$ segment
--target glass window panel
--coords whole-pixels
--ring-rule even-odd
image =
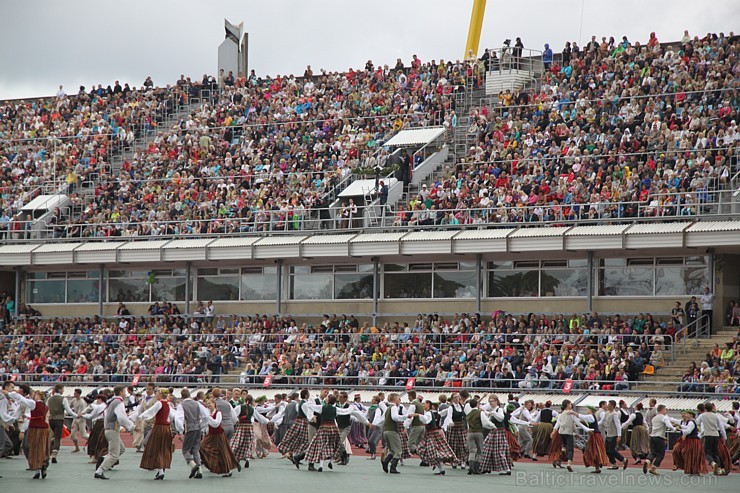
[[[245,274],[241,276],[241,300],[277,300],[277,277],[275,272],[271,274]]]
[[[307,274],[311,272],[311,266],[296,265],[298,266],[293,266],[290,268],[290,272],[296,274]]]
[[[704,293],[704,288],[710,285],[710,273],[708,267],[688,267],[684,269],[684,276],[685,294],[690,295],[700,295]]]
[[[489,274],[489,297],[534,297],[538,296],[539,290],[539,270],[518,270],[514,271],[504,270],[495,270]]]
[[[152,285],[152,301],[185,301],[185,291],[186,287],[185,283],[186,279],[184,277],[180,278],[166,277],[156,277],[155,281]]]
[[[509,269],[513,268],[513,262],[511,261],[498,261],[494,262],[489,262],[488,267],[490,269]]]
[[[618,267],[625,266],[626,264],[626,259],[622,258],[611,258],[607,259],[602,259],[601,261],[601,265],[607,267]]]
[[[333,290],[332,286],[333,274],[312,274],[310,275],[301,275],[291,276],[290,281],[290,299],[296,300],[303,299],[315,299],[328,300],[333,299]]]
[[[223,268],[218,270],[219,274],[226,275],[240,275],[239,268]]]
[[[334,268],[335,272],[356,272],[357,270],[357,265],[338,265]]]
[[[239,299],[239,294],[240,280],[239,276],[198,276],[198,299],[235,301]]]
[[[311,266],[310,271],[312,273],[330,273],[334,271],[334,266],[330,265],[327,265],[323,266]]]
[[[66,277],[71,279],[74,278],[86,278],[87,276],[87,272],[83,272],[85,271],[81,272],[68,272]]]
[[[127,272],[127,271],[116,270],[112,270],[110,271],[109,272],[109,277],[114,278],[124,277],[128,277]]]
[[[28,284],[28,304],[47,303],[65,303],[65,286],[66,282],[63,280],[56,280],[52,281],[30,281]]]
[[[243,268],[242,269],[242,274],[262,274],[263,272],[263,268],[261,267],[245,267]]]
[[[602,269],[601,274],[599,295],[606,296],[651,296],[653,293],[653,269],[649,267],[644,268],[612,268]]]
[[[218,269],[216,268],[201,268],[199,269],[198,270],[198,274],[204,276],[208,276],[217,275],[218,273]]]
[[[408,265],[396,264],[385,264],[384,263],[383,268],[385,272],[398,272],[407,270]]]
[[[149,302],[149,297],[150,287],[145,278],[133,279],[109,279],[109,301],[114,302]]]
[[[568,266],[573,268],[578,267],[587,267],[588,263],[588,259],[570,259],[572,260],[568,260]]]
[[[267,275],[268,274],[277,275],[277,267],[275,266],[267,266],[263,268],[263,273]]]
[[[64,279],[67,277],[66,272],[48,272],[47,274],[47,278],[50,279]]]
[[[429,273],[409,273],[387,274],[384,277],[385,298],[430,298],[432,294],[432,275],[430,271]]]
[[[84,279],[86,280],[68,280],[67,289],[67,303],[93,303],[98,302],[100,289],[100,280]]]
[[[372,264],[361,264],[357,266],[359,272],[373,272],[374,270],[374,265]]]
[[[432,264],[430,263],[421,263],[419,264],[410,264],[409,266],[409,270],[412,271],[421,271],[432,270]]]
[[[437,270],[458,270],[458,264],[456,263],[435,263],[434,267],[436,271]]]
[[[156,270],[152,270],[151,272],[156,276],[165,276],[170,277],[174,274],[173,273],[172,269],[160,269]]]
[[[685,295],[685,286],[682,267],[661,267],[656,269],[656,295]]]
[[[460,262],[459,265],[460,270],[475,270],[477,267],[477,262]]]
[[[372,298],[373,282],[373,274],[336,274],[334,284],[334,293],[335,299],[367,299]]]
[[[477,293],[477,273],[474,271],[462,271],[458,272],[439,272],[434,274],[434,298],[475,298]]]
[[[44,272],[28,272],[27,275],[27,279],[31,280],[32,279],[46,279],[48,273]]]
[[[587,269],[544,269],[541,273],[541,296],[586,296],[588,292],[588,280]]]

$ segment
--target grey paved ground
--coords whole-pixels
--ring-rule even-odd
[[[714,493],[738,493],[740,489],[740,474],[736,472],[725,477],[690,478],[682,474],[666,471],[659,477],[642,475],[639,469],[631,468],[624,472],[605,471],[602,475],[587,474],[582,466],[573,474],[553,469],[544,463],[535,464],[529,463],[516,464],[515,471],[511,477],[491,476],[467,476],[464,472],[448,469],[446,477],[435,477],[429,468],[420,468],[416,459],[409,460],[405,466],[400,468],[402,475],[384,475],[378,461],[369,461],[360,456],[354,457],[347,467],[335,466],[334,470],[321,473],[310,473],[303,468],[299,472],[288,462],[274,456],[263,460],[253,460],[250,468],[229,478],[208,474],[200,481],[187,479],[188,469],[178,449],[171,469],[163,482],[153,482],[154,473],[137,468],[141,455],[127,451],[122,458],[121,464],[107,474],[112,480],[105,482],[93,479],[93,467],[82,454],[72,454],[66,446],[60,453],[60,462],[50,468],[49,475],[45,481],[31,479],[32,473],[25,470],[26,462],[21,458],[0,461],[0,492],[20,492],[77,493],[114,491],[118,493],[127,491],[167,493],[172,492],[182,493],[199,490],[264,491],[271,489],[283,492],[367,493],[416,491],[430,493],[434,490],[478,491],[482,488],[489,488],[494,491],[513,491],[526,493],[540,491],[544,488],[577,492],[609,491],[615,493],[626,492],[633,493],[643,489],[653,492],[676,490],[701,490]]]

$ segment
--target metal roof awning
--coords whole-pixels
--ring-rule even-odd
[[[617,249],[623,248],[623,233],[629,227],[626,225],[595,225],[591,226],[575,226],[565,233],[565,248],[572,251],[583,250],[594,250]]]
[[[637,250],[645,248],[679,248],[684,247],[684,231],[693,223],[685,222],[679,222],[677,223],[656,223],[636,224],[628,228],[624,233],[624,248]]]
[[[335,235],[313,235],[301,243],[302,253],[303,258],[324,257],[345,257],[349,256],[349,242],[357,235],[353,234],[339,234]]]
[[[401,130],[383,145],[390,147],[399,147],[420,145],[424,145],[428,144],[444,134],[446,130],[445,127],[439,126],[441,127],[432,127],[402,130]]]
[[[706,221],[695,223],[686,230],[686,247],[692,247],[740,246],[740,221]]]
[[[72,264],[74,261],[74,250],[82,245],[82,243],[52,243],[42,245],[34,250],[32,260],[34,265]]]
[[[401,254],[405,255],[424,254],[448,254],[452,253],[452,240],[458,232],[457,230],[449,230],[451,231],[419,232],[412,232],[404,236],[401,241]]]
[[[355,180],[346,187],[338,196],[340,198],[345,198],[363,196],[363,197],[371,193],[375,192],[375,179],[358,179],[360,180]],[[392,178],[382,178],[386,185],[388,185],[389,189],[399,181],[395,178],[391,177]]]
[[[400,240],[407,233],[371,233],[367,234],[361,234],[350,240],[350,255],[354,257],[388,255],[398,255],[400,252]]]
[[[5,266],[26,266],[31,264],[31,253],[41,245],[38,244],[12,244],[0,246],[0,265]]]
[[[206,251],[208,245],[215,240],[212,238],[202,238],[200,239],[183,239],[171,241],[162,247],[163,251],[162,256],[163,261],[195,261],[207,259]]]
[[[117,262],[117,249],[122,246],[123,242],[107,242],[96,241],[92,242],[83,243],[74,250],[74,262],[78,264],[104,264]]]
[[[25,212],[35,211],[39,209],[46,210],[54,209],[70,198],[66,195],[62,194],[57,194],[55,195],[40,195],[36,197],[27,204],[23,206],[21,210]]]

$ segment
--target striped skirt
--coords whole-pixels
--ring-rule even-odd
[[[448,429],[447,436],[447,442],[457,458],[458,464],[460,464],[467,461],[468,456],[467,437],[467,430],[464,423],[456,423]]]
[[[282,439],[279,445],[278,449],[281,454],[285,455],[289,453],[298,454],[305,452],[309,445],[308,422],[306,418],[297,418],[292,426],[288,430],[286,434]]]
[[[589,433],[589,436],[583,458],[585,466],[590,467],[600,468],[609,463],[605,447],[605,442],[601,433],[597,432]]]
[[[408,432],[401,422],[397,422],[397,431],[401,441],[402,449],[402,455],[401,459],[406,459],[411,458],[411,454],[409,446],[409,439]]]
[[[554,436],[550,442],[550,446],[548,452],[549,460],[553,462],[558,461],[563,462],[567,462],[567,456],[563,449],[562,440],[558,432],[554,430]]]
[[[533,444],[533,453],[537,456],[545,456],[549,454],[551,443],[551,433],[553,432],[554,426],[550,423],[540,423],[535,425],[532,432]]]
[[[252,423],[240,423],[235,424],[235,430],[230,442],[230,446],[237,460],[242,461],[253,455],[254,438],[253,425]]]
[[[172,466],[173,439],[170,424],[155,424],[148,435],[147,442],[140,463],[140,468],[145,470],[168,469]]]
[[[684,443],[682,447],[682,452],[684,461],[684,465],[683,469],[686,474],[706,474],[708,471],[704,450],[701,440],[698,438],[684,438]]]
[[[513,468],[513,463],[506,435],[506,430],[502,428],[497,428],[490,431],[485,440],[479,464],[481,473],[498,472],[504,472],[509,471]]]
[[[719,439],[718,448],[720,460],[720,466],[725,472],[725,474],[729,474],[732,468],[732,461],[730,453],[725,440],[721,436]]]
[[[512,432],[510,429],[506,429],[506,436],[512,460],[516,461],[517,459],[521,457],[521,447],[516,436]]]
[[[202,463],[210,472],[217,474],[227,474],[232,470],[238,468],[239,464],[227,442],[226,435],[222,433],[213,434],[209,433],[201,442],[200,452]]]
[[[87,452],[88,456],[92,457],[96,457],[98,448],[100,443],[100,436],[103,435],[103,419],[99,419],[94,422],[92,428],[87,441]]]
[[[421,460],[433,466],[442,463],[457,463],[457,458],[453,450],[448,443],[442,429],[427,429],[424,438],[420,443],[418,450],[419,456]]]
[[[730,455],[734,459],[740,457],[740,437],[738,436],[738,432],[728,434],[727,445]]]
[[[310,463],[317,463],[323,460],[327,460],[332,461],[339,447],[340,441],[340,433],[335,423],[322,423],[310,443],[306,452],[305,460]]]
[[[30,470],[39,470],[48,465],[51,451],[49,428],[33,428],[29,427],[27,431],[27,438],[28,454],[27,461]]]
[[[685,440],[683,436],[681,436],[675,441],[672,451],[672,461],[675,469],[684,469],[685,465],[683,450],[684,450]]]
[[[647,429],[644,425],[633,426],[631,434],[629,445],[633,458],[645,458],[649,453],[649,437]]]
[[[349,440],[352,445],[356,447],[364,448],[367,443],[366,429],[366,425],[359,422],[351,422],[351,430],[349,436]]]

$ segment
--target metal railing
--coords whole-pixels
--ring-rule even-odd
[[[357,214],[342,215],[343,204],[330,208],[293,208],[277,210],[256,210],[251,217],[226,216],[206,219],[119,221],[64,224],[50,228],[31,220],[13,220],[0,224],[0,242],[25,242],[49,239],[77,241],[81,240],[201,238],[271,233],[288,234],[335,231],[347,232],[376,231],[449,230],[609,224],[607,225],[657,222],[738,219],[733,213],[720,213],[720,202],[709,201],[687,206],[663,206],[634,202],[609,202],[519,206],[512,204],[488,208],[452,209],[424,209],[406,210],[402,205],[397,211],[388,205],[378,212],[378,205],[356,206]],[[370,206],[374,208],[374,217],[381,217],[379,221],[365,221],[371,216],[365,213]]]

